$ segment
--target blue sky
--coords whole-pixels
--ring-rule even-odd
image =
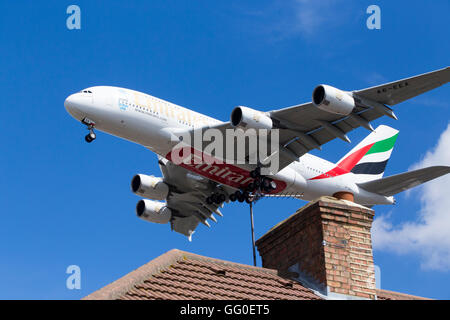
[[[448,66],[450,49],[448,16],[450,5],[448,1],[321,1],[319,5],[314,1],[224,1],[1,1],[0,6],[0,77],[2,121],[0,128],[3,151],[0,157],[0,299],[78,299],[111,282],[172,248],[247,264],[252,263],[248,207],[236,204],[226,205],[223,218],[209,229],[201,225],[190,244],[183,236],[170,232],[169,226],[149,224],[136,218],[134,208],[139,198],[130,192],[129,181],[135,173],[160,174],[155,155],[140,146],[100,133],[93,144],[84,143],[85,129],[68,115],[63,106],[65,96],[92,85],[113,85],[139,90],[226,121],[234,105],[246,105],[263,111],[309,101],[313,87],[322,82],[347,90],[359,89]],[[450,298],[450,240],[447,231],[440,235],[439,241],[428,241],[424,246],[414,246],[415,238],[400,249],[393,233],[409,225],[424,226],[432,215],[420,194],[428,191],[424,189],[399,196],[396,207],[375,207],[376,215],[389,222],[382,230],[394,241],[377,243],[374,253],[375,263],[381,267],[382,288],[435,298]],[[374,124],[387,124],[400,130],[400,135],[386,174],[400,173],[430,157],[440,162],[439,154],[449,155],[445,143],[435,147],[450,121],[450,89],[446,86],[396,106],[398,122],[384,117]],[[295,200],[274,200],[262,200],[255,205],[255,230],[257,239],[276,223],[290,215],[306,202]],[[316,154],[335,162],[352,147],[340,141],[333,141]],[[66,267],[73,264],[79,265],[82,273],[82,290],[66,290]],[[367,30],[365,10],[372,3],[381,7],[382,30]],[[72,3],[81,7],[81,30],[68,30],[66,9]],[[358,142],[368,133],[363,128],[350,134],[351,141]],[[429,251],[444,257],[436,263],[430,263]]]

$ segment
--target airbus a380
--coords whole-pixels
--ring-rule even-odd
[[[103,86],[91,87],[69,96],[64,103],[66,110],[90,130],[84,139],[91,143],[96,137],[94,130],[99,130],[144,146],[157,154],[163,177],[139,174],[132,177],[131,188],[134,193],[145,198],[138,202],[136,209],[138,217],[151,222],[166,224],[170,223],[172,229],[190,238],[199,223],[210,226],[208,219],[218,222],[212,213],[222,216],[219,208],[228,201],[251,202],[255,197],[268,196],[276,197],[291,196],[309,200],[325,195],[331,196],[341,192],[353,193],[355,203],[370,206],[381,204],[393,204],[395,194],[446,174],[450,172],[450,166],[430,167],[383,178],[383,174],[398,134],[398,130],[382,125],[374,129],[370,122],[383,116],[398,119],[390,107],[447,83],[450,79],[450,67],[436,71],[365,89],[352,91],[343,91],[328,85],[319,85],[313,90],[311,102],[266,112],[240,106],[231,111],[231,121],[223,122],[144,93],[122,88]],[[204,160],[215,156],[195,148],[190,148],[191,156],[201,158],[200,162],[185,161],[180,163],[173,161],[175,147],[181,141],[173,138],[200,130],[215,129],[226,134],[226,130],[235,128],[277,130],[278,134],[277,149],[268,158],[276,154],[279,166],[269,174],[261,175],[261,169],[266,163],[259,158],[257,163],[213,163]],[[322,145],[336,138],[350,142],[347,133],[362,126],[371,132],[366,138],[335,164],[307,153],[313,149],[320,149]]]

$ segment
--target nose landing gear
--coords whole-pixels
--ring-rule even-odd
[[[82,123],[86,125],[89,132],[85,137],[85,141],[88,143],[90,143],[96,139],[96,135],[94,131],[95,124],[96,123],[91,120],[87,118],[82,119]]]

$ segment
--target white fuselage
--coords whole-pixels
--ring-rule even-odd
[[[66,109],[74,118],[80,121],[87,118],[95,123],[95,128],[110,134],[142,145],[163,157],[168,158],[173,147],[173,132],[179,130],[193,129],[220,124],[220,121],[188,109],[143,93],[123,88],[101,86],[89,88],[68,97],[65,102]],[[390,204],[394,202],[393,197],[387,197],[365,191],[356,184],[354,174],[350,173],[335,177],[328,177],[320,179],[310,180],[327,172],[336,165],[317,156],[306,154],[272,177],[279,187],[273,193],[280,195],[291,195],[300,196],[306,200],[312,200],[320,196],[332,195],[338,192],[347,191],[353,193],[355,197],[355,202],[368,205],[381,204]],[[237,166],[224,164],[219,168],[206,165],[182,165],[187,169],[220,183],[234,188],[238,188],[250,182],[249,172]],[[236,172],[245,176],[240,179],[236,177]]]

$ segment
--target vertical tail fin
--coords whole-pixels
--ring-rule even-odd
[[[357,181],[358,183],[370,181],[381,178],[383,175],[388,161],[391,155],[395,143],[398,136],[399,131],[384,125],[380,125],[370,134],[338,162],[337,166],[346,171],[354,173],[357,177]]]

